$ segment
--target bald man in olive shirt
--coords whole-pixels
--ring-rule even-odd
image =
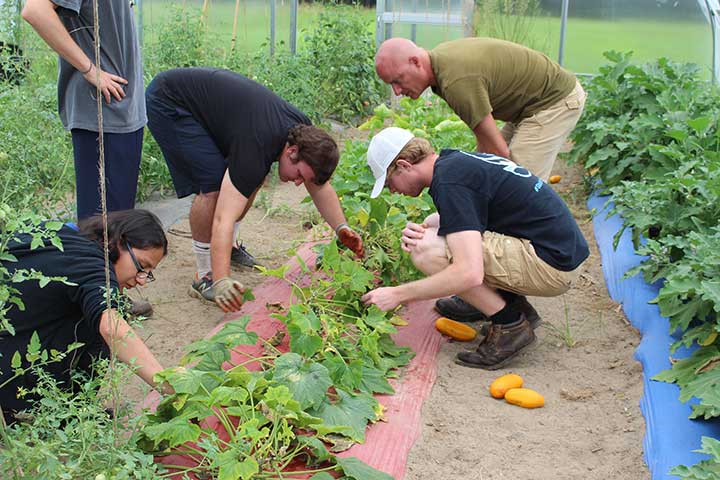
[[[445,100],[476,135],[478,152],[492,153],[510,159],[526,168],[545,181],[549,177],[556,157],[582,113],[586,95],[575,76],[541,53],[510,42],[488,38],[468,38],[442,43],[432,50],[424,50],[407,39],[393,38],[382,43],[375,59],[377,73],[382,80],[391,85],[395,94],[417,98],[428,87]],[[505,124],[501,131],[497,128],[495,120],[503,120]]]

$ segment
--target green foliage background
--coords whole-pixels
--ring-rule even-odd
[[[656,380],[678,383],[681,390],[680,399],[685,402],[694,397],[700,401],[692,406],[691,418],[715,418],[720,416],[720,354],[718,336],[720,329],[720,139],[720,93],[715,85],[702,81],[698,67],[687,64],[678,64],[662,58],[655,62],[643,65],[632,64],[630,54],[607,52],[606,56],[610,63],[601,68],[601,74],[587,84],[588,96],[592,99],[573,134],[575,145],[570,161],[581,162],[588,171],[590,185],[612,195],[613,207],[609,214],[618,213],[623,217],[624,229],[629,228],[638,254],[647,256],[646,261],[625,275],[642,274],[648,283],[663,282],[656,300],[662,315],[669,318],[671,331],[679,330],[683,336],[670,348],[673,352],[682,345],[698,347],[689,358],[675,362],[670,369],[656,376]],[[717,472],[720,467],[717,455],[691,468],[680,467],[673,471],[683,478],[715,478],[710,472]],[[704,443],[707,452],[716,452],[716,443],[709,440]],[[696,476],[700,470],[711,476]],[[616,244],[623,230],[616,235]]]

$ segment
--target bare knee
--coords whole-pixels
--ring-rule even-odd
[[[448,267],[449,261],[447,254],[446,245],[443,238],[437,236],[437,229],[430,228],[426,230],[425,237],[414,245],[410,247],[410,258],[415,267],[427,275],[432,275]]]

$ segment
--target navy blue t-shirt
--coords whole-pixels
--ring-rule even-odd
[[[455,150],[443,150],[435,163],[430,193],[440,216],[439,234],[443,236],[460,231],[475,230],[482,232],[489,231],[524,239],[530,240],[539,258],[558,270],[571,272],[589,256],[588,245],[574,218],[564,202],[554,190],[527,170],[504,158],[489,154],[464,152]]]
[[[289,130],[299,124],[312,125],[305,114],[264,86],[232,71],[213,68],[180,68],[159,73],[153,82],[157,84],[157,94],[170,104],[189,112],[193,117],[208,133],[227,161],[230,179],[239,192],[248,198],[259,187],[270,170],[272,163],[278,159],[287,141]]]
[[[24,357],[33,332],[37,332],[42,349],[64,352],[72,342],[81,342],[85,346],[77,350],[60,362],[51,363],[43,368],[57,379],[65,382],[69,381],[69,370],[74,359],[81,367],[85,359],[77,360],[86,353],[95,355],[107,349],[99,330],[102,313],[107,309],[104,296],[105,287],[104,252],[99,244],[84,237],[67,224],[57,233],[63,246],[63,252],[48,242],[39,248],[31,249],[31,235],[22,234],[8,245],[8,252],[17,258],[17,262],[1,262],[12,273],[19,269],[36,270],[49,277],[65,277],[70,285],[55,280],[42,287],[36,279],[10,284],[20,292],[19,298],[24,303],[24,310],[12,305],[7,314],[8,320],[15,330],[15,336],[5,331],[0,333],[0,384],[12,377],[11,360],[16,350]],[[29,389],[35,385],[35,376],[30,374],[14,380],[0,391],[0,407],[18,409],[28,407],[28,399],[16,399],[16,393],[19,386]],[[114,269],[110,267],[110,287],[115,293],[119,289]],[[111,301],[112,308],[117,308],[116,296]]]

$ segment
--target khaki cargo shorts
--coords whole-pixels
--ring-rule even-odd
[[[542,180],[547,181],[551,173],[554,162],[580,117],[584,108],[586,98],[586,94],[579,82],[576,82],[576,86],[570,94],[560,101],[528,118],[523,119],[518,124],[507,122],[502,129],[501,133],[509,147],[512,161],[526,168]]]
[[[484,283],[493,288],[531,296],[544,296],[548,297],[561,295],[569,289],[579,274],[579,268],[569,272],[559,270],[554,268],[538,257],[530,241],[497,233],[487,231],[482,234],[483,242]],[[424,240],[430,242],[442,242],[448,265],[452,262],[452,256],[444,236],[438,236],[436,228],[427,228]]]

